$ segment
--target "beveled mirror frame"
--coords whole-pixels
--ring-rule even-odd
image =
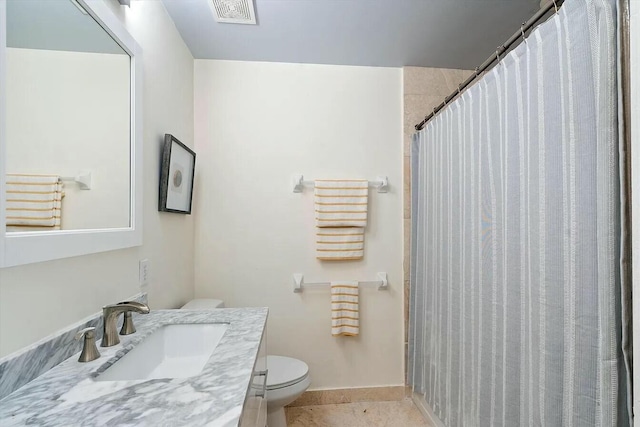
[[[142,185],[143,173],[142,151],[143,143],[142,118],[142,80],[143,76],[142,61],[142,50],[121,22],[102,0],[76,0],[129,55],[131,59],[130,76],[130,98],[131,102],[130,135],[130,226],[125,228],[20,232],[6,233],[6,209],[5,177],[7,172],[6,157],[6,47],[7,41],[6,26],[6,0],[0,0],[0,268],[53,260],[138,246],[142,244],[143,210]]]

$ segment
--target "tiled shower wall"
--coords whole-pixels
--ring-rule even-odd
[[[405,327],[405,360],[408,352],[408,320],[409,316],[410,268],[411,212],[411,138],[415,130],[415,125],[419,122],[451,93],[473,72],[465,70],[413,67],[404,67],[403,72],[404,98],[404,182],[403,186],[404,194],[404,218],[403,222],[404,232],[404,255],[403,259],[404,277],[404,297],[405,305],[404,309]]]

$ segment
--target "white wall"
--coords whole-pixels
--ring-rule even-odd
[[[0,356],[10,353],[99,310],[102,305],[122,300],[138,292],[138,259],[148,258],[151,262],[151,281],[149,291],[149,301],[152,309],[176,307],[193,297],[193,218],[189,216],[157,212],[158,183],[161,146],[164,133],[172,133],[186,144],[193,145],[193,58],[178,33],[160,1],[133,1],[130,8],[120,7],[116,1],[104,0],[116,12],[143,49],[144,61],[144,243],[142,247],[4,269],[0,270]]]
[[[195,273],[197,297],[217,297],[225,300],[228,306],[268,306],[270,310],[268,326],[268,352],[296,357],[310,364],[313,389],[398,385],[403,384],[402,194],[402,69],[295,64],[195,60],[195,131],[198,174],[196,178],[196,254]],[[374,180],[377,175],[387,175],[392,188],[386,195],[371,191],[369,222],[365,237],[365,259],[357,262],[321,262],[315,259],[313,190],[293,194],[289,179],[293,173],[302,173],[307,178],[361,178]],[[292,272],[304,273],[308,281],[349,279],[375,280],[377,271],[388,271],[392,290],[382,293],[372,286],[361,289],[361,335],[357,338],[332,337],[330,331],[330,287],[306,289],[300,294],[292,293]]]
[[[61,229],[127,228],[130,224],[130,111],[130,58],[124,54],[112,54],[7,48],[7,172],[12,173],[26,173],[74,176],[83,171],[92,172],[92,189],[88,192],[72,182],[64,182],[65,197],[62,202]],[[21,228],[14,231],[29,231]]]
[[[640,259],[640,195],[640,146],[640,0],[631,0],[630,5],[631,77],[631,117],[632,159],[632,222],[633,232],[632,237],[633,241],[632,246],[633,258]],[[635,415],[640,414],[640,290],[640,263],[636,261],[633,265],[633,338],[635,350],[634,357],[634,410]]]

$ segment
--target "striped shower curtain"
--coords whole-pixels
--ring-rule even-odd
[[[618,124],[617,8],[613,0],[566,0],[559,12],[535,30],[486,75],[414,135],[412,151],[412,256],[410,313],[409,382],[445,426],[581,426],[629,426],[629,368],[623,344],[625,337],[621,289],[621,209]]]

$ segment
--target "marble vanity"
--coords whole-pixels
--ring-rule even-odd
[[[264,363],[264,333],[268,312],[268,308],[235,308],[210,310],[158,310],[136,318],[137,333],[120,337],[122,343],[108,348],[99,347],[102,357],[92,362],[80,363],[76,354],[7,396],[0,401],[0,425],[5,427],[23,425],[54,426],[84,425],[89,426],[142,425],[163,426],[265,426],[262,420],[266,410],[266,401],[260,391],[260,384],[267,379],[255,374],[266,368],[259,363]],[[228,324],[225,332],[200,374],[186,378],[163,378],[147,380],[97,381],[100,375],[158,329],[169,324],[190,324],[223,323]]]

